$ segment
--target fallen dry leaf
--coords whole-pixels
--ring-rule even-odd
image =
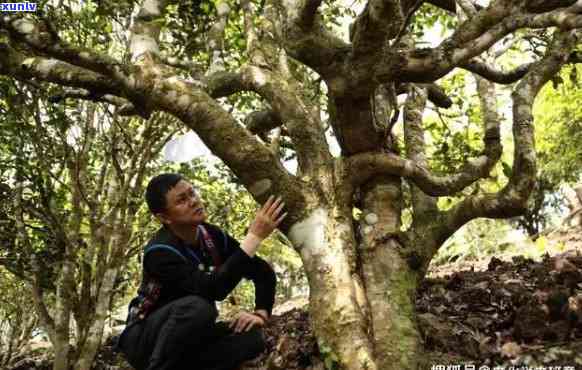
[[[520,346],[517,343],[513,342],[507,342],[502,346],[501,351],[502,356],[509,358],[514,358],[520,355],[520,354],[522,350]]]

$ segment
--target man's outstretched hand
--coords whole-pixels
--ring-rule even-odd
[[[287,213],[281,214],[282,211],[285,205],[281,197],[275,198],[272,194],[267,201],[256,214],[254,219],[250,226],[246,236],[240,246],[245,253],[251,257],[254,256],[261,242],[270,235],[273,231],[283,220],[287,215]]]
[[[272,194],[267,201],[257,213],[254,220],[249,228],[249,233],[251,233],[262,239],[266,239],[283,220],[286,217],[287,213],[281,214],[285,204],[280,197],[275,198]]]

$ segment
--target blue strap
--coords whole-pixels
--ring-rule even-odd
[[[183,260],[188,261],[187,257],[183,255],[180,251],[173,247],[169,245],[163,244],[153,244],[145,249],[144,254],[144,258],[147,253],[148,253],[154,250],[165,249],[165,250],[169,250],[176,254],[180,256]],[[202,261],[200,259],[194,252],[189,249],[187,249],[187,251],[191,257],[192,257],[196,260],[198,264],[202,264]],[[194,261],[192,260],[192,262],[196,262]],[[194,263],[195,265],[196,267],[196,263]]]
[[[187,251],[191,257],[195,258],[198,263],[198,264],[202,264],[202,262],[199,257],[195,254],[195,252],[188,248],[186,248]]]
[[[224,243],[223,242],[224,248],[223,252],[226,253],[228,253],[227,244],[227,237],[225,232],[221,229],[222,234]]]
[[[171,246],[163,244],[153,244],[145,249],[144,253],[144,257],[150,252],[154,250],[165,249],[165,250],[169,250],[178,255],[183,259],[187,261],[186,257],[179,251],[175,248]]]

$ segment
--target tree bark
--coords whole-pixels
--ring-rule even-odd
[[[396,235],[400,233],[402,201],[401,179],[397,177],[383,176],[375,179],[362,187],[363,205],[360,227],[362,238],[360,253],[366,296],[371,308],[371,326],[373,334],[376,361],[379,369],[387,370],[408,369],[417,369],[422,349],[420,337],[416,324],[415,297],[418,275],[410,266],[419,266],[403,257],[403,245]]]
[[[565,223],[572,225],[578,226],[582,226],[582,184],[578,184],[574,186],[566,192],[566,196],[568,204],[568,208],[570,209],[570,213],[566,216]]]
[[[72,302],[69,289],[73,271],[73,267],[70,261],[64,261],[59,274],[59,281],[57,285],[56,303],[54,316],[55,330],[54,340],[51,340],[53,347],[55,357],[53,365],[53,370],[68,370],[69,366],[70,342],[70,328],[71,306]]]
[[[359,370],[364,369],[375,370],[379,369],[374,358],[373,349],[365,322],[366,304],[359,278],[357,278],[354,257],[351,253],[355,245],[349,209],[336,207],[322,208],[313,208],[308,217],[290,228],[288,235],[293,244],[298,247],[308,279],[310,290],[310,311],[314,330],[319,341],[320,350],[324,356],[330,356],[333,361],[338,363],[343,370]]]

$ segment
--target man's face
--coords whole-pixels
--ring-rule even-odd
[[[189,182],[181,179],[166,195],[166,210],[156,216],[166,225],[181,226],[197,226],[206,219],[206,213],[203,202],[196,190]]]

